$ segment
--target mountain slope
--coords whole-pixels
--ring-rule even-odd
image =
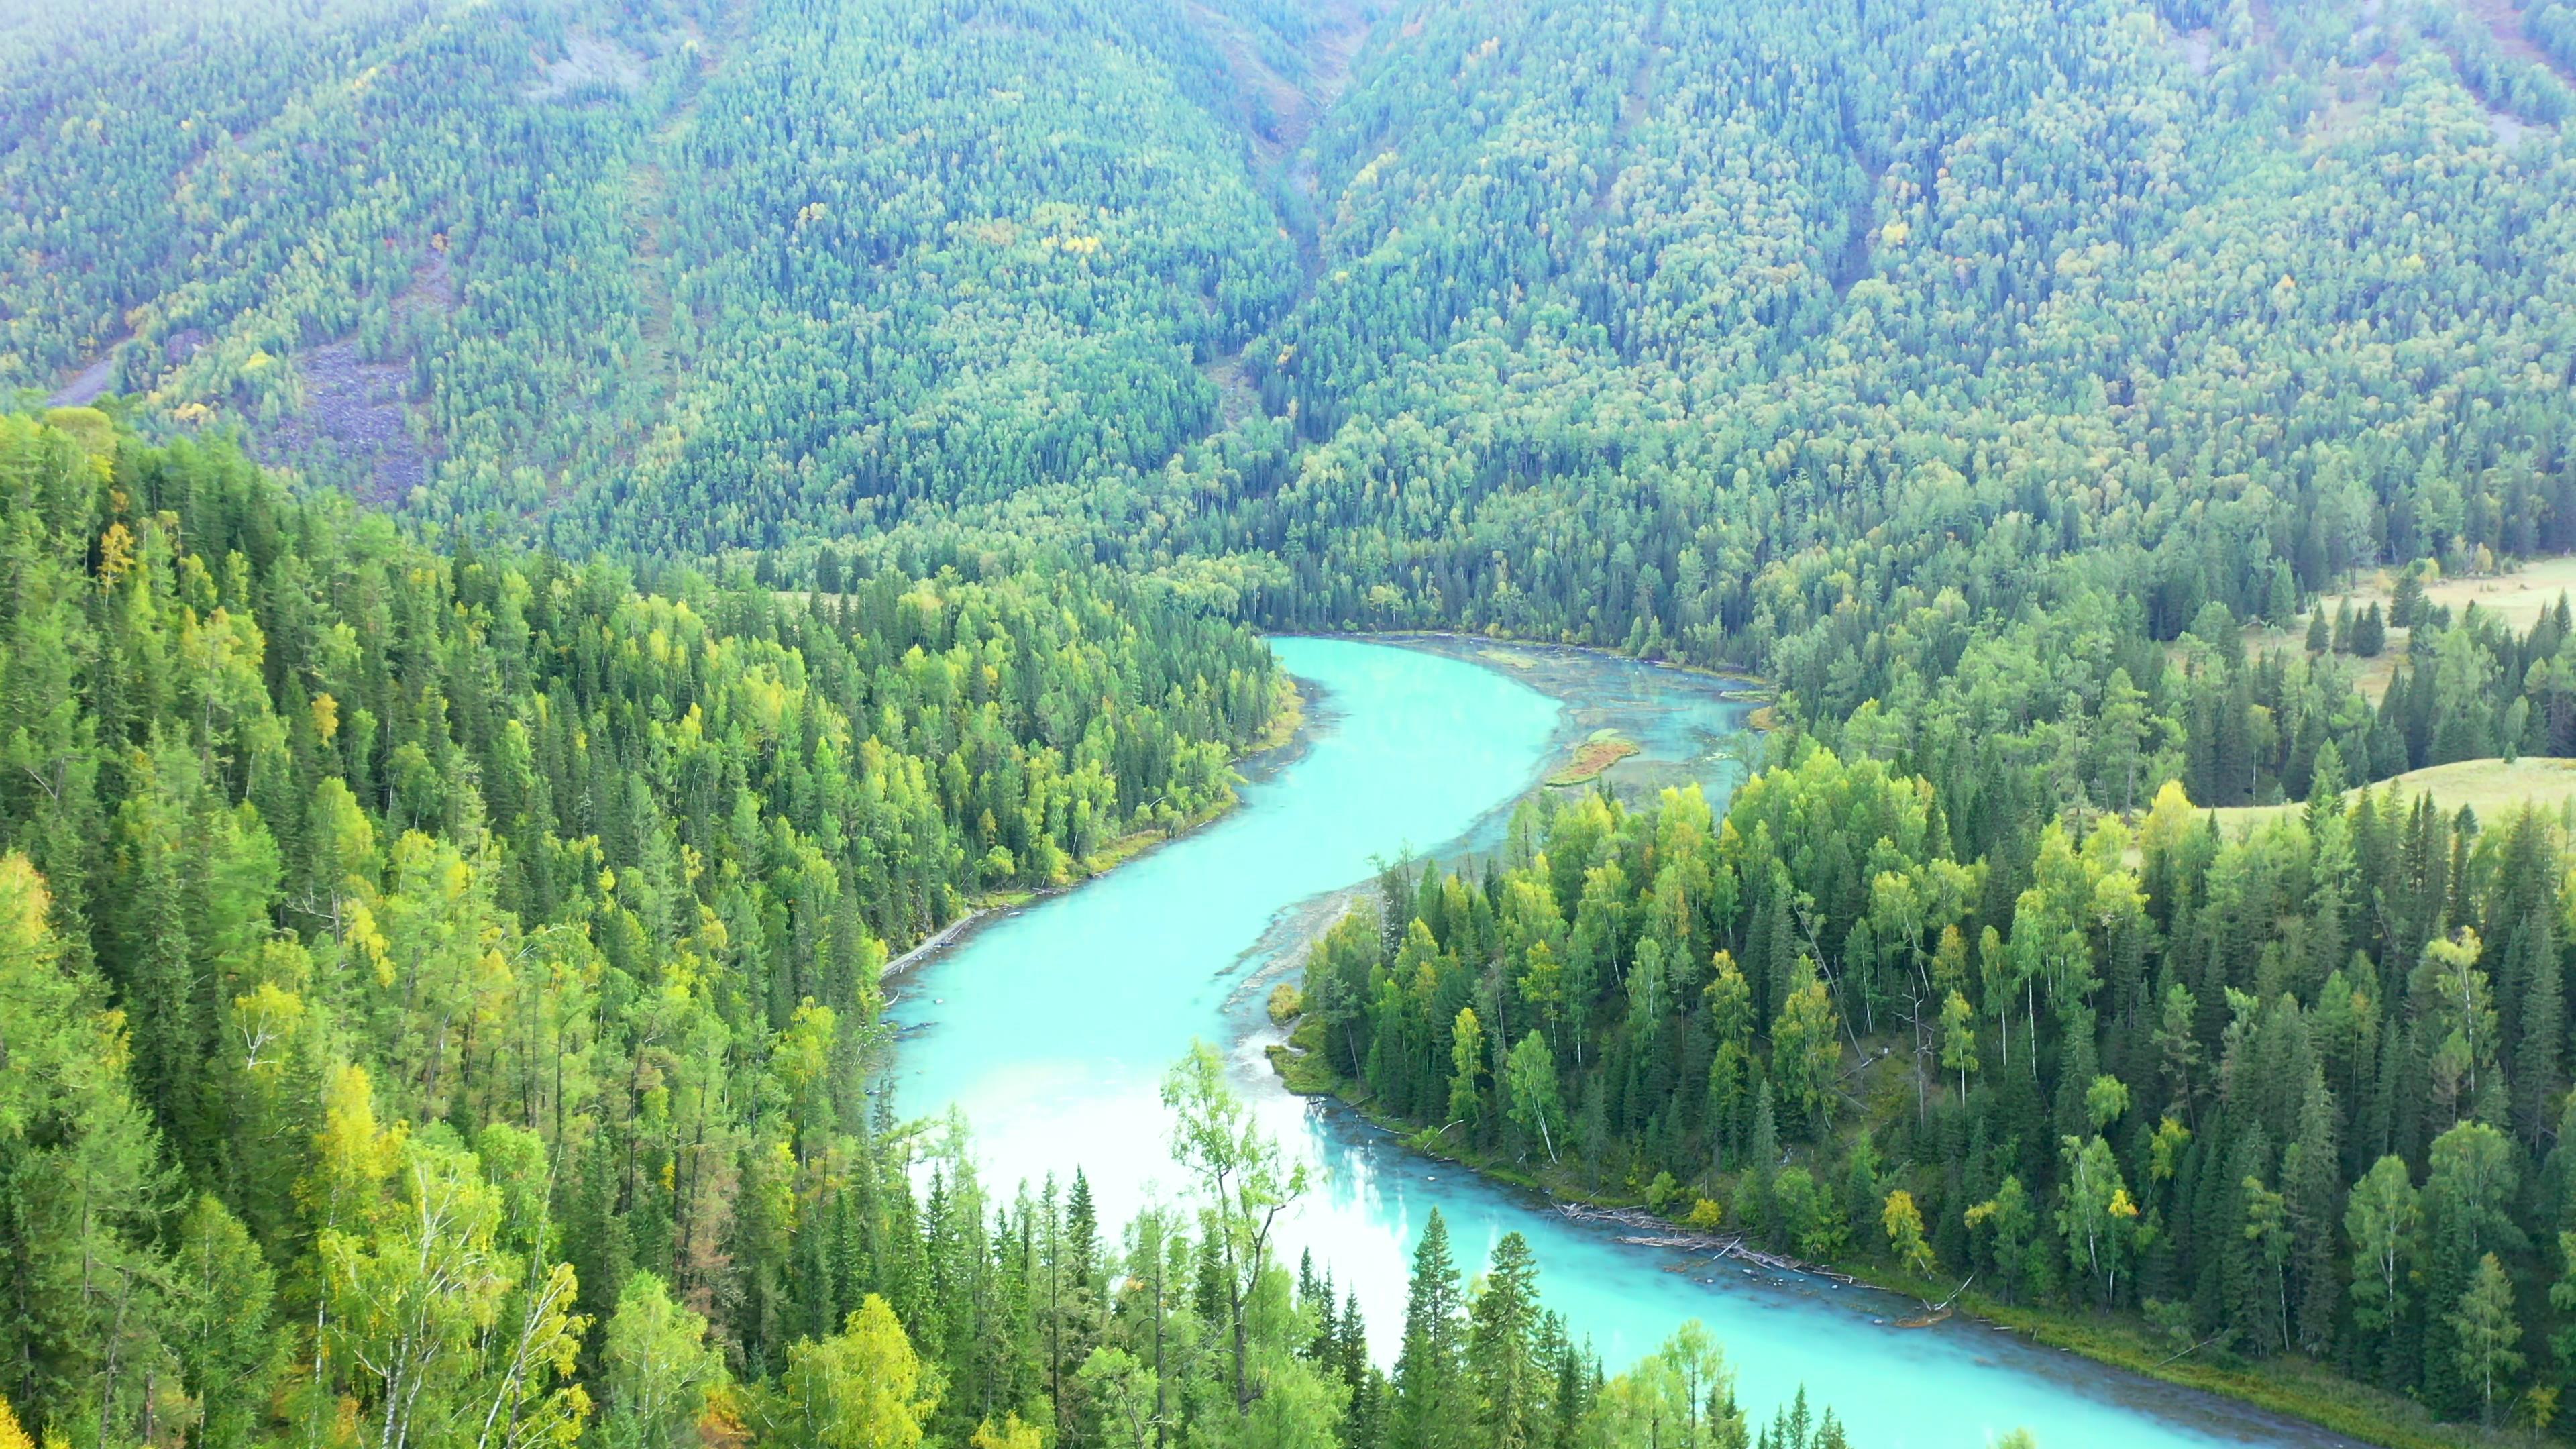
[[[264,454],[433,514],[554,518],[567,546],[757,547],[919,498],[989,498],[1036,479],[1150,467],[1215,421],[1215,388],[1196,367],[1269,323],[1296,288],[1295,252],[1258,180],[1250,119],[1220,52],[1248,44],[1286,60],[1303,23],[1273,6],[1188,13],[1176,5],[664,3],[660,0],[336,0],[244,6],[136,6],[23,20],[0,35],[0,68],[13,96],[0,179],[31,202],[0,227],[0,380],[77,403],[103,387],[146,397],[147,414],[178,425],[241,424]]]

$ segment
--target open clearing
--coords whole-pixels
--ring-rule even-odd
[[[2455,622],[2464,616],[2471,604],[2518,633],[2526,632],[2564,596],[2576,602],[2576,555],[2535,560],[2492,575],[2448,577],[2427,584],[2426,600],[2449,610]],[[2398,664],[2408,653],[2411,629],[2391,627],[2381,654],[2366,660],[2343,655],[2344,662],[2356,671],[2355,684],[2374,706],[2384,697]],[[2397,571],[2381,568],[2361,577],[2350,590],[2321,596],[2311,608],[2331,618],[2347,602],[2356,615],[2374,601],[2388,612]],[[2244,631],[2247,653],[2303,653],[2309,615],[2304,615],[2287,630],[2254,623]]]
[[[2419,796],[2428,794],[2446,812],[2469,807],[2482,823],[2490,825],[2523,806],[2563,811],[2576,802],[2576,759],[2528,757],[2509,762],[2495,758],[2461,761],[2407,773],[2366,788],[2382,793],[2394,789],[2399,799],[2410,805]],[[2300,805],[2217,808],[2206,812],[2216,818],[2222,832],[2232,838],[2261,823],[2305,809]]]
[[[2567,84],[2576,85],[2576,76],[2532,40],[2524,27],[2523,5],[2513,0],[2462,0],[2462,9],[2471,16],[2483,22],[2491,32],[2500,50],[2509,56],[2549,71]]]
[[[2518,631],[2526,631],[2564,595],[2576,597],[2576,556],[2537,560],[2491,576],[2446,578],[2427,584],[2427,601],[2448,608],[2457,619],[2473,604]],[[2394,571],[2381,570],[2350,593],[2323,597],[2317,606],[2331,615],[2341,601],[2348,599],[2357,611],[2376,599],[2385,609],[2395,581]],[[2392,630],[2392,646],[2403,633]]]

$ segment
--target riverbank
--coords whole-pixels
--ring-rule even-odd
[[[1764,1420],[1804,1385],[1811,1403],[1836,1404],[1858,1443],[1948,1449],[2024,1425],[2046,1444],[2203,1449],[2220,1442],[2353,1449],[2352,1441],[2221,1398],[2102,1369],[2020,1339],[1953,1326],[1901,1333],[1870,1323],[1907,1314],[1910,1301],[1784,1274],[1717,1272],[1714,1292],[1702,1258],[1619,1244],[1620,1231],[1573,1221],[1538,1197],[1411,1151],[1361,1120],[1282,1091],[1260,1045],[1276,1039],[1253,983],[1288,968],[1272,951],[1339,914],[1337,897],[1356,881],[1367,892],[1386,857],[1417,841],[1447,859],[1504,845],[1518,784],[1535,785],[1563,745],[1595,727],[1504,671],[1414,650],[1335,640],[1279,639],[1274,647],[1301,681],[1319,684],[1293,757],[1247,764],[1241,809],[1169,850],[995,921],[918,966],[885,1009],[894,1040],[882,1088],[903,1117],[971,1120],[978,1177],[989,1185],[1086,1172],[1103,1221],[1121,1221],[1173,1199],[1160,1090],[1173,1059],[1193,1041],[1225,1041],[1227,1069],[1255,1125],[1316,1184],[1281,1220],[1279,1243],[1291,1263],[1308,1254],[1373,1326],[1371,1359],[1388,1368],[1401,1337],[1411,1253],[1436,1210],[1466,1246],[1521,1233],[1545,1266],[1545,1303],[1612,1366],[1631,1364],[1692,1321],[1726,1344],[1747,1413]],[[1724,744],[1741,730],[1744,707],[1674,672],[1554,652],[1545,673],[1589,710],[1627,711],[1650,747],[1674,747],[1674,784],[1696,778],[1721,798],[1741,762]]]
[[[1289,1040],[1268,1045],[1266,1054],[1288,1092],[1327,1100],[1391,1136],[1409,1151],[1468,1170],[1489,1181],[1546,1198],[1580,1220],[1608,1216],[1632,1230],[1621,1241],[1711,1254],[1712,1262],[1739,1258],[1764,1272],[1806,1275],[1919,1300],[1927,1323],[1952,1314],[2026,1342],[2186,1389],[2209,1393],[2385,1449],[2488,1449],[2514,1441],[2471,1425],[2438,1422],[2417,1402],[2344,1378],[2324,1365],[2293,1356],[2235,1368],[2194,1356],[2210,1345],[2176,1345],[2137,1314],[2103,1314],[2002,1302],[1951,1279],[1918,1277],[1871,1259],[1838,1259],[1820,1265],[1765,1252],[1730,1251],[1737,1235],[1694,1229],[1687,1223],[1652,1212],[1642,1200],[1621,1193],[1587,1190],[1540,1165],[1475,1150],[1449,1140],[1447,1131],[1380,1111],[1363,1086],[1335,1074],[1325,1063],[1318,1021],[1303,1015],[1283,1024]]]
[[[1450,630],[1398,630],[1392,631],[1313,635],[1320,638],[1348,638],[1405,645],[1442,644],[1461,646],[1452,656],[1519,670],[1530,667],[1506,656],[1514,649],[1563,651],[1695,675],[1725,683],[1739,698],[1770,687],[1767,681],[1744,671],[1695,664],[1685,661],[1628,654],[1611,647],[1526,638],[1509,633]]]
[[[2257,1365],[2212,1363],[2213,1347],[2174,1344],[2137,1314],[2111,1316],[2004,1304],[1957,1282],[1908,1281],[1877,1261],[1840,1261],[1819,1265],[1780,1259],[1761,1264],[1766,1271],[1821,1273],[1920,1299],[1927,1305],[1956,1298],[1952,1312],[2043,1349],[2052,1349],[2184,1389],[2208,1393],[2386,1449],[2460,1449],[2499,1442],[2473,1427],[2437,1424],[2419,1405],[2351,1381],[2303,1360],[2275,1360]],[[1277,1039],[1257,1043],[1289,1093],[1330,1100],[1415,1154],[1471,1170],[1482,1179],[1561,1203],[1612,1211],[1644,1211],[1636,1183],[1587,1191],[1570,1170],[1480,1153],[1455,1140],[1457,1134],[1380,1112],[1361,1085],[1340,1080],[1326,1066],[1312,1018],[1273,1021]],[[1559,699],[1569,711],[1600,707],[1596,692],[1546,666],[1567,654],[1682,669],[1571,646],[1544,646],[1463,634],[1379,636],[1506,672]],[[1312,944],[1355,901],[1357,890],[1335,893],[1336,911],[1302,910],[1264,946],[1270,962],[1260,987],[1302,985],[1302,961]],[[1658,1217],[1666,1226],[1643,1236],[1678,1243],[1693,1230],[1681,1222]],[[1773,723],[1768,707],[1743,720],[1740,728],[1759,730]],[[1576,746],[1613,736],[1597,732],[1569,733]],[[1685,1191],[1669,1209],[1680,1214],[1696,1196]],[[1744,682],[1708,671],[1684,670],[1735,685]],[[1672,741],[1648,736],[1671,752]],[[1302,1004],[1282,998],[1283,1009]]]
[[[1199,812],[1172,826],[1133,831],[1105,843],[1078,862],[1080,874],[1062,883],[986,894],[970,900],[967,911],[888,962],[879,975],[880,984],[894,981],[921,963],[962,942],[991,920],[1070,890],[1225,817],[1239,806],[1240,796]],[[1307,720],[1307,696],[1283,668],[1274,687],[1274,705],[1269,725],[1235,759],[1240,784],[1240,768],[1282,751],[1299,741]]]
[[[1958,1315],[2026,1341],[2179,1386],[2219,1395],[2387,1449],[2488,1449],[2516,1441],[2515,1436],[2487,1431],[2473,1424],[2440,1423],[2415,1401],[2347,1379],[2326,1366],[2300,1356],[2285,1356],[2247,1367],[2230,1367],[2195,1357],[2206,1345],[2177,1345],[2135,1314],[2106,1315],[2028,1305],[2008,1305],[1987,1295],[1962,1290],[1955,1305]],[[1865,1284],[1925,1300],[1956,1289],[1957,1284],[1913,1277],[1882,1263],[1855,1263],[1844,1265]]]

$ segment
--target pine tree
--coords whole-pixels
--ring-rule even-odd
[[[1471,1309],[1465,1360],[1477,1403],[1478,1442],[1499,1449],[1530,1449],[1544,1440],[1546,1379],[1538,1358],[1540,1314],[1535,1285],[1537,1265],[1525,1239],[1515,1231],[1499,1240]]]
[[[2281,1172],[2285,1212],[2294,1247],[2293,1265],[2296,1339],[2302,1351],[2321,1357],[2332,1343],[2343,1278],[2336,1256],[2336,1232],[2343,1211],[2338,1191],[2340,1159],[2335,1139],[2337,1111],[2320,1069],[2313,1072],[2301,1105],[2296,1138],[2284,1152]]]
[[[2419,622],[2426,596],[2422,567],[2411,565],[2401,572],[2393,588],[2387,621],[2391,627],[2415,627]]]
[[[1416,1252],[1408,1292],[1404,1337],[1392,1380],[1393,1408],[1387,1428],[1389,1449],[1463,1449],[1476,1442],[1476,1408],[1466,1375],[1465,1348],[1466,1335],[1459,1274],[1451,1255],[1449,1233],[1441,1213],[1433,1209]]]

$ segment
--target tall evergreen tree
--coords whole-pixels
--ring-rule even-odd
[[[1537,1265],[1525,1239],[1517,1232],[1506,1234],[1498,1243],[1470,1307],[1465,1361],[1477,1404],[1478,1441],[1502,1449],[1528,1449],[1546,1442],[1549,1434],[1548,1380],[1539,1357],[1541,1316],[1536,1289]]]
[[[1404,1335],[1391,1381],[1392,1402],[1387,1424],[1388,1444],[1394,1449],[1461,1449],[1478,1442],[1478,1408],[1466,1361],[1467,1325],[1459,1272],[1452,1258],[1446,1221],[1434,1208],[1416,1250],[1408,1290]]]

